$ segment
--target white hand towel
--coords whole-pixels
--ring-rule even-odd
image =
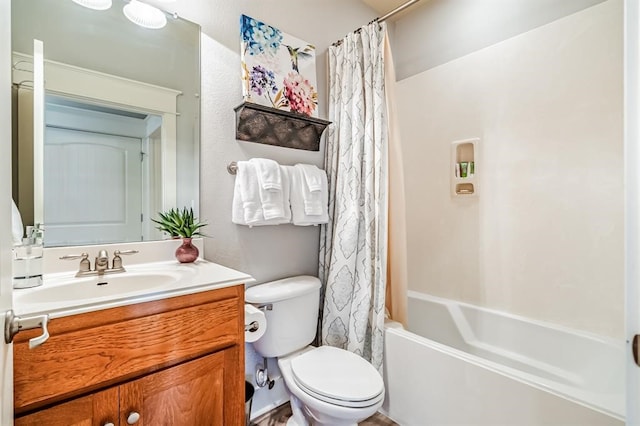
[[[272,191],[282,191],[282,182],[279,164],[275,160],[260,158],[254,158],[249,161],[256,167],[256,169],[258,180],[263,190]]]
[[[288,167],[289,175],[291,186],[290,198],[291,202],[292,222],[295,225],[301,226],[316,225],[328,222],[328,194],[326,176],[324,174],[324,189],[320,193],[320,205],[323,207],[321,213],[317,215],[308,215],[305,211],[305,202],[303,196],[303,191],[306,191],[306,184],[299,168],[295,167]]]
[[[317,192],[321,191],[322,187],[322,176],[325,175],[326,176],[325,172],[314,165],[308,164],[296,164],[296,166],[301,170],[308,188],[310,192]]]
[[[239,162],[236,164],[238,164],[234,186],[234,190],[232,208],[232,222],[236,224],[243,225],[247,225],[244,215],[245,214],[243,201],[242,197],[241,182],[242,182],[240,169]],[[244,174],[244,170],[242,173]]]
[[[283,198],[282,196],[283,202],[282,206],[284,214],[279,223],[291,223],[292,215],[291,207],[290,202],[290,196],[291,186],[290,182],[291,178],[289,169],[291,167],[283,166],[279,166],[281,174],[282,184],[283,188],[282,192]]]
[[[310,216],[317,215],[321,215],[326,208],[323,208],[322,183],[322,179],[324,178],[326,183],[326,173],[313,165],[303,164],[296,164],[295,167],[301,175],[301,187],[304,206],[305,214]],[[320,190],[316,191],[312,190],[308,183],[311,180],[313,187],[319,186]],[[307,173],[312,177],[308,181],[305,176]]]
[[[14,201],[12,199],[12,232],[13,244],[18,244],[22,243],[23,234],[24,230],[21,215]]]
[[[282,179],[280,171],[280,166],[273,160],[255,158],[249,161],[255,168],[258,181],[258,192],[262,205],[262,211],[265,220],[281,219],[285,219],[285,212],[283,208],[283,202]],[[276,171],[273,171],[274,167]]]
[[[258,181],[256,171],[254,165],[247,161],[237,161],[236,188],[240,199],[242,203],[242,220],[239,220],[239,213],[232,215],[234,219],[238,219],[238,223],[234,220],[235,223],[250,225],[264,220],[262,209],[262,205],[259,194]],[[235,200],[233,205],[236,206]]]
[[[284,212],[284,217],[266,220],[263,213],[262,204],[259,195],[259,191],[257,179],[253,165],[247,161],[239,161],[234,189],[234,195],[232,209],[232,222],[241,225],[254,226],[275,225],[291,222],[291,211],[289,198],[290,188],[288,171],[281,169],[281,175],[283,187],[283,203],[281,208]]]

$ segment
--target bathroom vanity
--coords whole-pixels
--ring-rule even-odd
[[[172,263],[176,269],[189,268],[188,282],[177,282],[175,286],[132,294],[118,300],[116,296],[94,299],[94,304],[83,302],[74,306],[58,303],[58,309],[51,308],[49,326],[50,337],[41,345],[30,350],[28,340],[42,333],[40,329],[22,331],[14,338],[14,397],[16,425],[190,425],[244,425],[244,283],[252,277],[206,261],[198,261],[196,265],[183,266]],[[38,303],[30,304],[33,312],[39,310]],[[92,285],[79,281],[76,285]],[[31,312],[17,312],[23,315]]]

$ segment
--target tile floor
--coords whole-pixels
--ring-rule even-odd
[[[251,426],[284,426],[288,418],[291,414],[291,409],[289,403],[283,405],[261,416],[252,422]],[[359,426],[399,426],[398,424],[380,413],[377,413],[360,423]]]

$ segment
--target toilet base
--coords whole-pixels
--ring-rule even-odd
[[[335,419],[330,419],[328,423],[320,421],[302,405],[299,399],[292,395],[290,396],[290,404],[292,411],[292,416],[288,420],[286,424],[288,426],[357,426],[357,423],[349,422],[340,422]],[[308,419],[312,419],[311,423]]]
[[[324,424],[320,423],[313,423],[313,426],[357,426],[357,423],[351,423],[338,425],[335,423],[328,423]],[[293,416],[288,419],[286,426],[301,426],[294,420]],[[306,424],[309,425],[309,423]]]
[[[302,404],[299,399],[292,394],[288,402],[291,406],[291,412],[293,413],[287,422],[287,426],[358,426],[358,423],[348,422],[341,422],[334,418],[328,419],[323,415],[319,418]],[[326,422],[321,420],[327,420]]]
[[[287,422],[287,426],[309,426],[309,422],[304,414],[304,409],[299,399],[292,395],[290,395],[290,404],[292,411],[292,415]]]

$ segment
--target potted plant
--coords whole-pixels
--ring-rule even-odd
[[[177,249],[175,254],[178,261],[182,263],[190,263],[196,260],[199,254],[198,248],[192,244],[192,237],[203,235],[200,231],[201,228],[208,225],[197,220],[194,215],[193,209],[184,207],[183,209],[173,208],[165,212],[159,212],[159,220],[151,219],[154,223],[158,224],[157,229],[168,234],[173,238],[182,238],[183,242]]]

